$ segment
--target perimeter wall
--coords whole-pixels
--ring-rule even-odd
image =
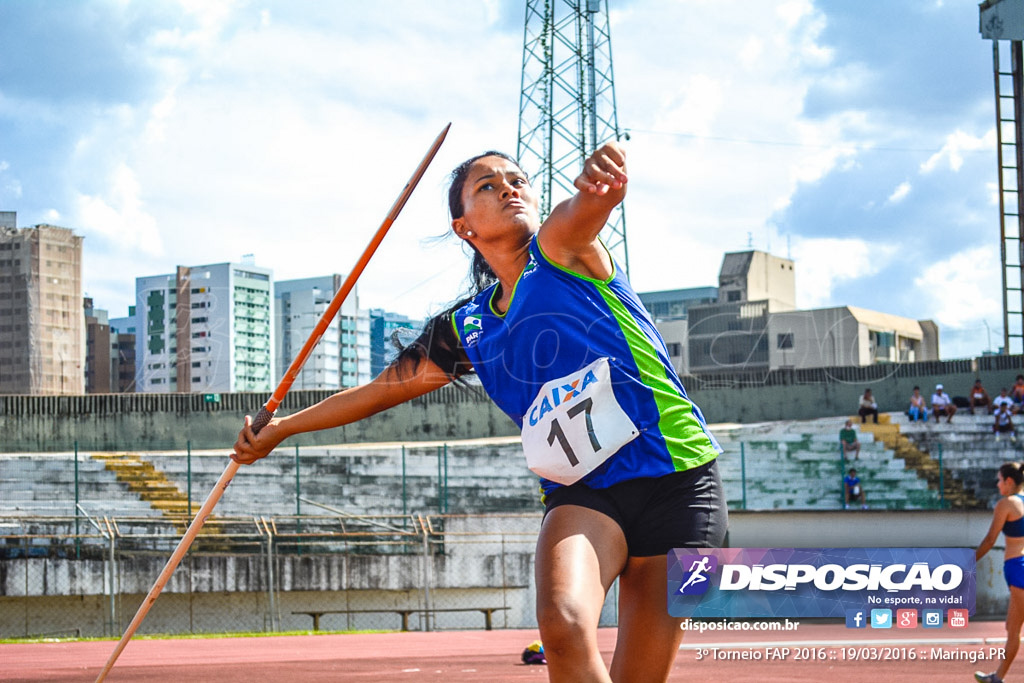
[[[254,393],[227,394],[122,394],[71,396],[0,396],[0,452],[41,452],[78,449],[91,450],[184,449],[188,443],[193,448],[221,448],[233,444],[245,414],[255,414],[268,396]],[[685,386],[710,423],[792,420],[855,414],[861,394],[870,387],[882,412],[904,410],[915,385],[929,398],[939,382],[951,396],[966,396],[976,378],[980,378],[992,397],[1003,387],[1011,387],[1017,374],[1024,373],[1024,356],[989,356],[976,359],[858,367],[726,373],[683,378]],[[517,435],[516,426],[478,389],[449,386],[355,424],[295,438],[288,443],[299,445],[458,439]],[[279,411],[286,415],[328,397],[329,391],[291,391]]]
[[[265,567],[262,556],[213,555],[194,557],[177,570],[144,625],[143,633],[181,633],[209,631],[310,630],[310,610],[350,610],[345,614],[324,615],[321,627],[327,631],[357,628],[398,629],[397,606],[464,607],[460,613],[438,613],[433,628],[481,629],[484,623],[478,607],[496,607],[495,628],[535,628],[533,550],[540,515],[524,515],[515,520],[495,514],[447,519],[452,542],[426,566],[422,555],[312,556],[278,555],[274,564],[278,587],[267,597]],[[82,635],[118,634],[128,622],[166,559],[161,555],[120,562],[116,607],[104,595],[108,565],[104,559],[34,558],[0,561],[0,636],[13,637],[74,631]],[[727,542],[730,547],[974,547],[985,534],[992,514],[985,511],[906,511],[898,512],[868,511],[732,512]],[[1007,607],[1007,589],[1002,577],[1002,553],[996,548],[978,564],[976,617],[1002,617]],[[601,617],[602,626],[617,623],[617,585],[610,593]],[[423,615],[413,615],[410,629],[425,630]],[[474,536],[478,541],[458,543]]]

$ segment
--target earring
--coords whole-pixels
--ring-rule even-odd
[[[473,231],[469,230],[468,229],[465,233],[465,236],[468,237],[473,237],[474,235]]]

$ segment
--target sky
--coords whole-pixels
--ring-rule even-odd
[[[526,0],[341,1],[289,0],[0,0],[0,211],[16,211],[19,228],[49,222],[84,235],[84,291],[112,317],[124,316],[135,299],[135,277],[174,272],[176,268],[252,258],[280,280],[349,272],[436,134],[451,121],[448,139],[359,281],[359,304],[420,318],[435,313],[465,290],[468,259],[450,232],[445,198],[448,172],[464,159],[489,148],[516,152]],[[799,308],[850,305],[938,323],[942,359],[974,357],[1003,343],[992,46],[978,34],[978,3],[955,0],[608,0],[619,127],[628,130],[629,190],[625,205],[630,277],[637,292],[716,285],[723,253],[754,248],[794,259]]]

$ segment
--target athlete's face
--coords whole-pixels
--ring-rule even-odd
[[[997,488],[1001,496],[1009,496],[1017,493],[1018,488],[1013,479],[1008,478],[1004,478],[1001,474],[997,474]]]
[[[453,227],[459,235],[471,239],[488,239],[511,229],[527,231],[532,234],[538,226],[538,199],[524,172],[514,163],[500,157],[488,156],[475,161],[469,170],[462,193],[463,216],[453,221]]]

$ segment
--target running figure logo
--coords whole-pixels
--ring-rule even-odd
[[[678,591],[679,595],[697,595],[704,594],[708,589],[710,585],[708,574],[715,572],[717,568],[718,558],[710,555],[692,555],[680,558],[680,565],[686,569],[686,574]]]

